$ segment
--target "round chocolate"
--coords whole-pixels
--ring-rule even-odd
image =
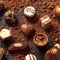
[[[46,60],[60,60],[60,49],[56,48],[58,47],[54,47],[50,49],[46,52],[45,57]]]
[[[16,15],[13,11],[9,10],[5,13],[4,17],[5,15],[5,20],[7,24],[12,25],[12,24],[16,24],[17,20],[17,19]]]
[[[33,41],[34,43],[39,46],[43,46],[47,44],[48,40],[48,38],[46,34],[44,33],[38,33],[34,36]]]
[[[35,16],[35,8],[31,6],[27,6],[24,10],[24,15],[28,17],[32,17]]]
[[[57,5],[54,10],[55,14],[59,19],[60,17],[60,6],[58,5]]]
[[[33,34],[34,28],[32,24],[29,24],[25,23],[27,24],[22,24],[21,26],[21,30],[25,36],[29,37],[30,36]]]
[[[7,28],[3,27],[0,29],[0,38],[4,41],[10,39],[12,37],[11,28]]]
[[[25,56],[25,60],[37,60],[36,56],[33,54],[29,54]]]

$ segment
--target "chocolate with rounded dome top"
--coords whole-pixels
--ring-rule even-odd
[[[33,54],[29,54],[25,56],[25,60],[37,60],[37,57]]]
[[[57,47],[55,46],[51,48],[46,52],[45,57],[46,60],[60,60],[60,49]]]
[[[9,40],[12,38],[12,31],[10,27],[2,26],[0,28],[0,32],[4,29],[6,29],[10,31],[9,35],[10,34],[8,37],[2,38],[0,35],[0,39],[4,41]],[[6,31],[6,33],[7,33],[7,32]]]
[[[13,54],[14,53],[18,53],[16,52],[20,53],[23,53],[27,51],[29,51],[29,43],[26,41],[22,41],[20,42],[16,42],[11,44],[8,48],[9,53]]]
[[[60,19],[60,5],[57,5],[54,10],[54,12],[56,16],[56,17]]]
[[[4,14],[4,15],[6,23],[10,25],[17,24],[17,17],[15,13],[13,12],[15,11],[9,10]]]
[[[31,24],[26,23],[21,25],[21,30],[23,34],[27,37],[31,37],[33,35],[34,31],[34,26]]]

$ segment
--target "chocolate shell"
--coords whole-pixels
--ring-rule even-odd
[[[60,19],[60,6],[58,5],[57,5],[54,10],[54,12],[58,19],[59,17]]]
[[[58,47],[54,47],[52,48],[51,48],[46,52],[45,57],[46,60],[60,60],[60,49],[56,48]]]
[[[29,51],[29,45],[27,41],[22,41],[20,42],[14,43],[10,45],[8,49],[9,53],[13,54],[11,53],[18,53],[16,52],[22,53],[28,51]]]
[[[17,23],[17,19],[16,15],[13,11],[9,10],[4,14],[6,15],[4,15],[6,23],[10,25],[16,24]]]
[[[24,35],[28,37],[32,36],[34,32],[34,28],[32,24],[29,24],[25,23],[27,24],[22,24],[21,26],[21,30]]]
[[[12,31],[10,27],[6,27],[2,26],[0,28],[0,39],[4,41],[9,40],[12,38]]]

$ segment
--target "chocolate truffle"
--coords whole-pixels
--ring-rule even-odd
[[[9,53],[13,54],[14,53],[19,52],[20,53],[24,52],[29,51],[29,43],[26,41],[22,41],[20,42],[16,42],[10,45],[8,49]]]
[[[35,15],[35,8],[31,6],[27,6],[24,10],[24,15],[28,17],[34,17]]]
[[[40,20],[41,22],[41,26],[45,29],[50,26],[52,21],[48,15],[43,16]]]
[[[57,5],[54,10],[55,15],[59,18],[60,18],[60,6],[58,5]]]
[[[13,12],[15,11],[9,10],[4,14],[4,15],[6,23],[10,25],[18,23],[17,22],[17,18],[15,13]]]
[[[25,60],[37,60],[36,56],[33,54],[29,54],[25,56]]]
[[[0,60],[1,60],[4,54],[4,49],[0,47]]]
[[[46,34],[44,33],[36,33],[33,39],[33,41],[36,45],[41,46],[43,46],[47,44],[48,40],[48,38]]]
[[[28,24],[26,23],[21,25],[21,30],[25,36],[30,37],[33,33],[34,32],[34,28],[32,24]]]
[[[4,41],[10,39],[12,35],[11,32],[11,28],[4,28],[6,27],[0,29],[0,38]]]
[[[56,45],[48,50],[45,55],[45,59],[48,60],[60,60],[60,44],[56,44]]]

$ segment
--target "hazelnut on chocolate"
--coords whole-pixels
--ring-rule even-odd
[[[27,6],[24,10],[24,15],[28,17],[34,17],[35,15],[35,8],[31,6]]]
[[[17,22],[17,18],[15,13],[13,12],[15,11],[9,10],[4,14],[4,15],[6,23],[10,25],[18,23]]]
[[[6,28],[4,27],[0,29],[0,37],[3,41],[8,40],[12,37],[11,28]]]
[[[48,40],[48,38],[46,34],[44,33],[39,33],[35,34],[35,35],[33,39],[33,42],[38,46],[43,46],[47,44]]]
[[[25,56],[25,60],[37,60],[36,56],[33,54],[29,54]]]
[[[29,43],[26,41],[22,41],[20,42],[16,42],[11,44],[8,49],[9,53],[13,54],[14,53],[18,52],[23,53],[21,52],[29,51]]]
[[[46,52],[45,57],[46,60],[60,60],[60,44],[55,44],[55,46],[51,48]]]
[[[48,15],[43,16],[40,20],[41,22],[41,26],[45,29],[50,26],[52,21]]]
[[[58,5],[57,5],[54,10],[55,15],[59,18],[60,18],[60,6]]]
[[[24,35],[28,37],[29,37],[33,34],[34,30],[34,28],[32,24],[28,24],[26,23],[21,25],[21,30]]]

